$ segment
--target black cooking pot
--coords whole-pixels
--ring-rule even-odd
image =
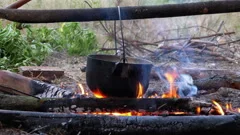
[[[143,92],[144,94],[147,89],[149,84],[149,77],[152,66],[153,66],[151,62],[147,60],[129,57],[126,57],[126,63],[124,63],[120,62],[120,58],[119,56],[111,55],[89,55],[87,58],[87,65],[86,74],[87,84],[88,86],[93,92],[99,90],[106,96],[109,97],[128,97],[133,98],[137,97],[138,93],[138,89],[139,83],[143,86]]]

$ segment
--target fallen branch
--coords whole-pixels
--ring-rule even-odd
[[[165,50],[169,52],[175,51],[179,51],[192,52],[196,52],[200,54],[206,53],[205,54],[217,57],[220,57],[224,60],[235,63],[238,63],[235,59],[224,56],[220,53],[216,52],[208,51],[209,50],[204,50],[204,51],[198,48],[189,48],[191,47],[185,48],[183,50],[182,46],[173,45],[169,46],[163,46],[159,47],[160,50],[161,48],[164,52]]]
[[[201,39],[213,37],[218,36],[227,35],[231,35],[236,33],[234,32],[226,32],[224,33],[220,33],[212,34],[204,36],[193,37],[191,38],[192,40],[197,39]],[[158,43],[172,41],[182,40],[186,40],[190,38],[185,37],[187,38],[179,38],[165,39],[157,41],[153,42],[155,43]]]
[[[185,40],[189,39],[189,37],[187,38],[188,37],[185,37],[181,38],[175,38],[165,39],[153,42],[149,42],[136,40],[125,39],[125,41],[127,41],[132,44],[135,45],[143,46],[144,45],[149,45],[158,46],[159,43],[164,42],[177,41],[181,40]],[[218,33],[209,35],[196,37],[192,37],[191,40],[193,40],[193,41],[197,39],[201,39],[213,37],[218,36],[227,35],[231,35],[236,33],[234,32],[228,32],[224,33]]]

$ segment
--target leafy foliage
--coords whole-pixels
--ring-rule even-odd
[[[87,29],[84,29],[80,27],[79,23],[65,23],[59,28],[54,29],[45,27],[35,28],[28,26],[25,27],[27,31],[20,31],[17,27],[17,23],[12,23],[3,28],[0,25],[0,69],[16,71],[19,66],[33,65],[39,65],[51,52],[55,50],[59,51],[65,49],[71,55],[86,55],[97,49],[97,42],[95,34],[91,31]]]
[[[61,38],[60,39],[64,46],[67,50],[70,55],[86,55],[96,50],[97,46],[97,42],[96,37],[94,33],[87,29],[82,29],[78,23],[64,23],[60,29],[59,28]]]
[[[16,28],[15,24],[9,24],[4,28],[0,29],[0,69],[11,70],[16,71],[18,66],[27,65],[36,65],[41,63],[44,59],[52,50],[50,46],[40,42],[29,42],[27,41],[25,36],[22,35],[20,31]]]
[[[97,42],[95,34],[91,31],[87,29],[83,29],[79,24],[80,23],[63,23],[60,28],[56,29],[51,29],[46,27],[38,28],[32,28],[28,30],[28,39],[31,40],[35,39],[35,42],[47,43],[51,45],[54,50],[61,50],[66,49],[69,54],[72,55],[77,55],[84,56],[89,54],[97,49]]]

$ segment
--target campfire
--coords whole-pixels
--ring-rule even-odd
[[[136,90],[137,94],[137,98],[118,98],[108,97],[104,92],[99,89],[93,90],[89,90],[85,84],[77,83],[77,88],[72,94],[63,89],[53,85],[34,80],[25,80],[28,78],[8,72],[1,72],[0,75],[11,76],[10,78],[14,76],[21,79],[23,84],[30,81],[32,88],[44,88],[44,92],[38,96],[45,96],[52,97],[49,99],[42,98],[37,100],[35,97],[14,96],[0,95],[2,100],[14,99],[14,104],[5,102],[5,107],[11,110],[0,110],[0,114],[4,117],[0,118],[2,122],[7,123],[10,121],[17,125],[21,124],[26,128],[31,128],[32,130],[38,127],[43,127],[42,131],[48,131],[49,128],[56,128],[65,129],[74,134],[79,132],[86,133],[100,132],[98,134],[115,133],[119,133],[123,134],[128,133],[142,133],[146,134],[150,131],[156,133],[164,132],[164,134],[190,133],[195,132],[206,133],[204,132],[221,133],[225,133],[226,128],[235,131],[234,129],[238,128],[240,108],[234,108],[230,102],[221,103],[216,100],[209,102],[194,99],[197,93],[196,86],[191,81],[191,76],[174,69],[169,71],[163,72],[161,78],[165,81],[166,91],[160,94],[156,92],[143,92],[143,88],[141,83],[137,83]],[[50,91],[58,94],[53,96],[48,94]],[[183,123],[178,126],[172,123]],[[95,125],[99,125],[99,129],[94,128]],[[29,102],[22,102],[23,99]],[[48,122],[47,128],[44,128]],[[175,128],[178,130],[173,131]],[[137,131],[134,127],[137,127]]]
[[[221,105],[217,101],[213,100],[212,100],[211,104],[206,103],[202,102],[203,103],[199,103],[199,106],[194,106],[191,111],[189,111],[185,108],[179,108],[176,106],[170,109],[165,110],[160,108],[164,106],[167,106],[167,102],[154,111],[149,112],[145,110],[144,111],[134,110],[130,111],[123,109],[120,111],[114,111],[119,109],[117,108],[113,108],[109,109],[112,111],[102,111],[100,108],[98,111],[88,112],[76,112],[79,114],[90,115],[88,114],[99,115],[103,115],[124,116],[159,116],[166,115],[164,116],[171,115],[192,115],[190,116],[197,115],[226,115],[236,113],[240,113],[240,108],[232,108],[232,107],[231,103],[226,103],[225,105]],[[197,90],[195,86],[191,86],[190,90],[186,88],[190,88],[182,86],[185,85],[181,82],[177,82],[178,79],[179,81],[179,77],[184,75],[179,74],[179,73],[175,70],[168,72],[164,73],[164,77],[165,77],[169,87],[168,86],[168,91],[164,93],[161,95],[154,93],[151,95],[146,96],[143,92],[143,88],[141,84],[142,83],[138,83],[137,90],[137,99],[150,99],[155,100],[153,99],[162,100],[160,99],[176,100],[181,99],[191,101],[191,95],[195,95],[197,94]],[[85,89],[84,88],[82,84],[78,84],[79,87],[78,92],[74,93],[77,95],[81,95],[86,98],[96,98],[103,99],[108,99],[108,97],[99,89],[92,91]],[[189,92],[187,94],[185,93],[187,97],[183,94],[185,90]],[[190,77],[190,82],[191,80],[191,76],[187,76]],[[182,110],[183,111],[179,111],[178,109]],[[187,81],[185,80],[180,80],[183,81]],[[88,93],[92,93],[93,94],[88,94]]]

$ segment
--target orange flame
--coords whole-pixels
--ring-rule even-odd
[[[226,111],[233,111],[233,109],[231,103],[226,103]]]
[[[177,93],[177,88],[174,84],[174,82],[177,76],[177,73],[175,72],[171,72],[173,73],[165,73],[165,77],[166,77],[170,85],[170,88],[168,93],[164,93],[162,96],[162,98],[179,98],[179,95]]]
[[[230,109],[228,102],[226,105],[226,111],[229,111],[229,107]]]
[[[196,114],[199,115],[200,115],[201,111],[201,107],[197,107],[196,110]]]
[[[240,108],[236,109],[238,110],[238,113],[240,113]]]
[[[221,106],[220,105],[220,104],[213,100],[212,103],[213,101],[213,103],[216,107],[216,111],[221,115],[225,115],[225,114]]]
[[[86,90],[84,89],[82,84],[79,83],[78,86],[80,88],[81,94],[89,96],[88,95],[88,93],[84,91]]]
[[[138,82],[137,93],[138,91],[137,98],[142,98],[143,96],[143,87],[140,82],[139,84]]]
[[[96,90],[94,90],[93,93],[96,98],[106,98],[108,96],[106,96],[98,89]]]

